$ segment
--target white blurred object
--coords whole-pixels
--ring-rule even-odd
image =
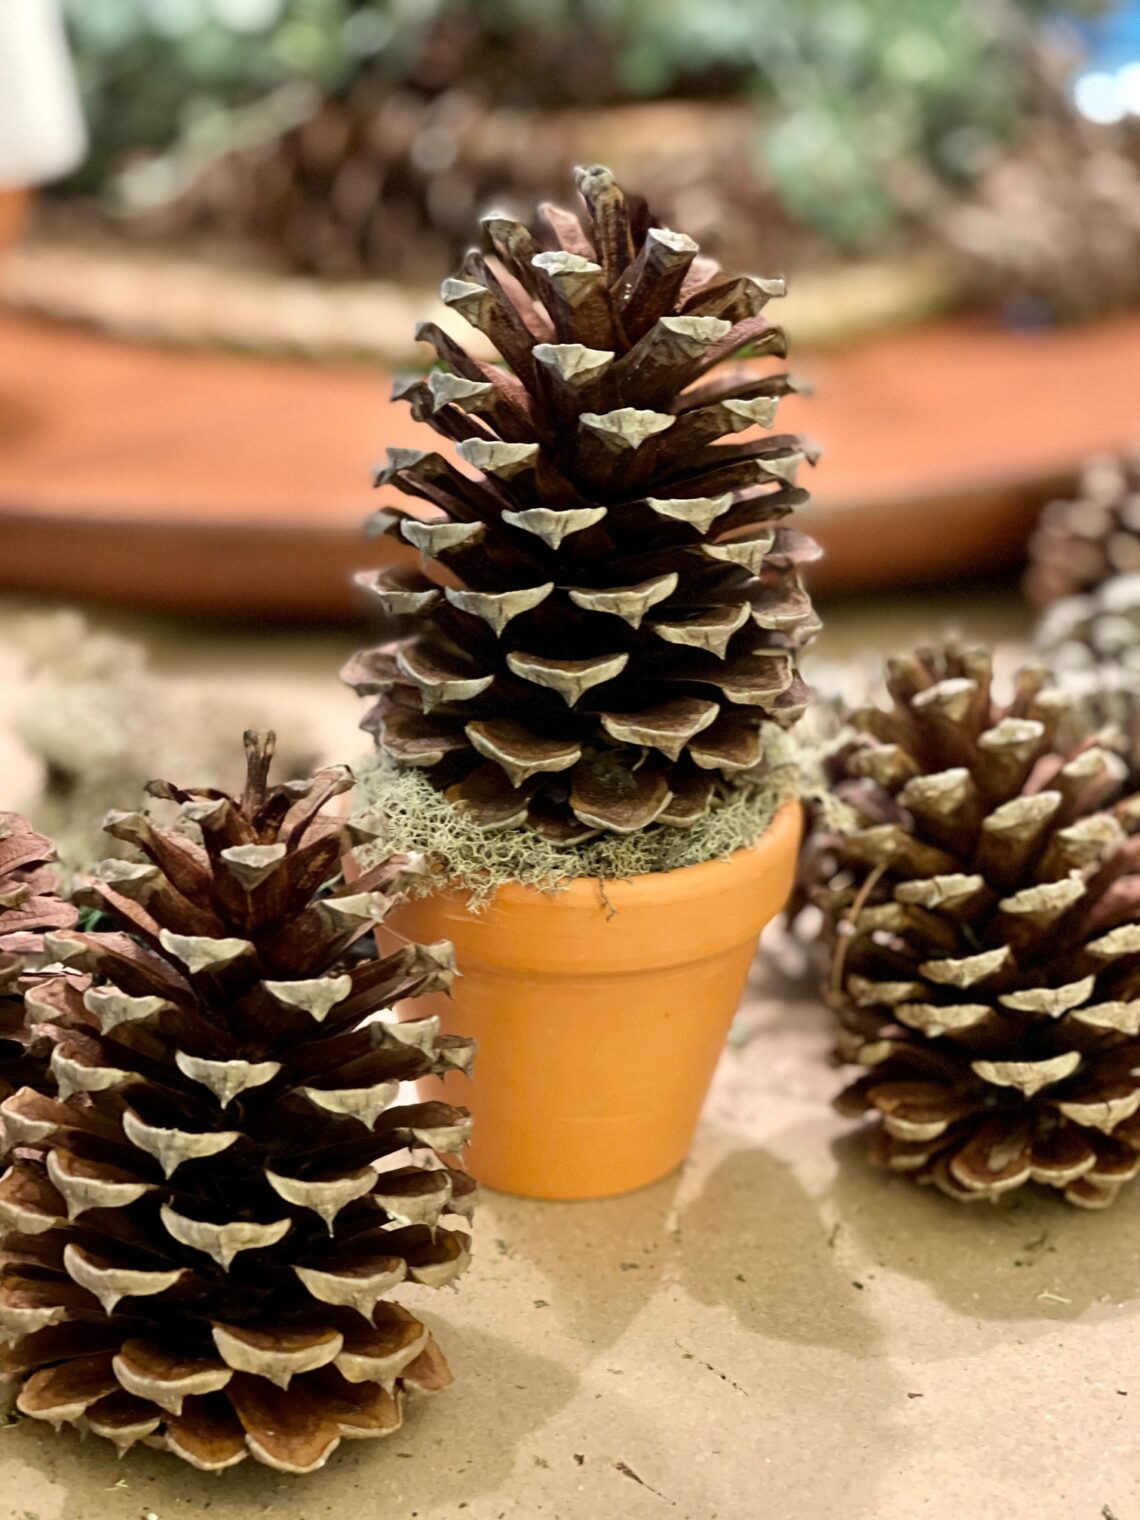
[[[86,135],[57,0],[0,0],[0,191],[40,183],[63,176],[77,166],[86,151]]]

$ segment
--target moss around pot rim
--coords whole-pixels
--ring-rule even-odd
[[[424,891],[444,879],[469,891],[472,911],[485,907],[498,887],[514,883],[554,892],[574,878],[614,880],[670,871],[726,857],[755,843],[769,826],[780,806],[793,797],[812,795],[811,770],[793,737],[773,724],[765,727],[765,745],[771,768],[762,785],[742,790],[688,828],[660,824],[628,835],[604,834],[576,845],[558,846],[525,825],[489,833],[445,798],[421,772],[372,757],[359,768],[354,814],[382,830],[378,845],[360,850],[361,861],[367,863],[371,849],[422,854],[431,869],[425,880]]]

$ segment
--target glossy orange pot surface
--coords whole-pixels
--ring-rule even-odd
[[[478,1048],[473,1080],[457,1075],[423,1084],[423,1095],[470,1107],[476,1124],[465,1164],[481,1182],[504,1191],[543,1198],[596,1198],[625,1192],[656,1181],[680,1164],[687,1152],[762,930],[784,904],[792,883],[802,822],[799,803],[788,803],[755,845],[721,861],[620,881],[575,880],[553,895],[513,884],[498,890],[484,913],[470,913],[464,892],[443,892],[406,904],[387,923],[416,942],[453,941],[458,970],[452,998],[437,995],[408,1006],[411,1017],[438,1012],[446,1031],[475,1037]]]

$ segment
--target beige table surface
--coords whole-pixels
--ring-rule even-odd
[[[385,1442],[345,1444],[319,1475],[291,1480],[251,1463],[213,1479],[158,1453],[137,1452],[118,1464],[106,1443],[23,1423],[0,1430],[0,1516],[7,1520],[245,1520],[266,1514],[288,1520],[889,1520],[1140,1520],[1140,1188],[1106,1214],[1085,1214],[1042,1198],[968,1209],[867,1170],[828,1105],[839,1079],[827,1064],[828,1019],[814,1002],[760,969],[719,1072],[691,1159],[678,1175],[626,1199],[573,1205],[538,1204],[487,1193],[477,1214],[474,1264],[456,1292],[406,1294],[430,1319],[458,1377],[450,1393],[409,1407],[405,1428]],[[344,634],[260,639],[155,626],[146,630],[173,680],[248,681],[282,706],[317,714],[332,751],[350,742],[354,711],[323,675],[345,642]],[[840,611],[832,645],[895,645],[941,606],[915,601],[884,618]],[[0,607],[0,807],[29,781],[27,762],[1,730],[18,685],[7,637],[18,609]],[[968,619],[1014,633],[1021,615],[998,599]]]

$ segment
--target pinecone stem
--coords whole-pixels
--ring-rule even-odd
[[[847,913],[842,916],[837,941],[837,947],[832,963],[829,984],[829,990],[833,998],[839,998],[842,993],[844,974],[848,951],[852,942],[859,917],[882,877],[888,869],[888,863],[884,862],[875,867],[868,876]]]
[[[268,788],[268,777],[276,745],[276,734],[272,731],[261,733],[248,729],[243,736],[247,768],[247,775],[240,805],[241,813],[249,820],[255,816],[266,799]]]

